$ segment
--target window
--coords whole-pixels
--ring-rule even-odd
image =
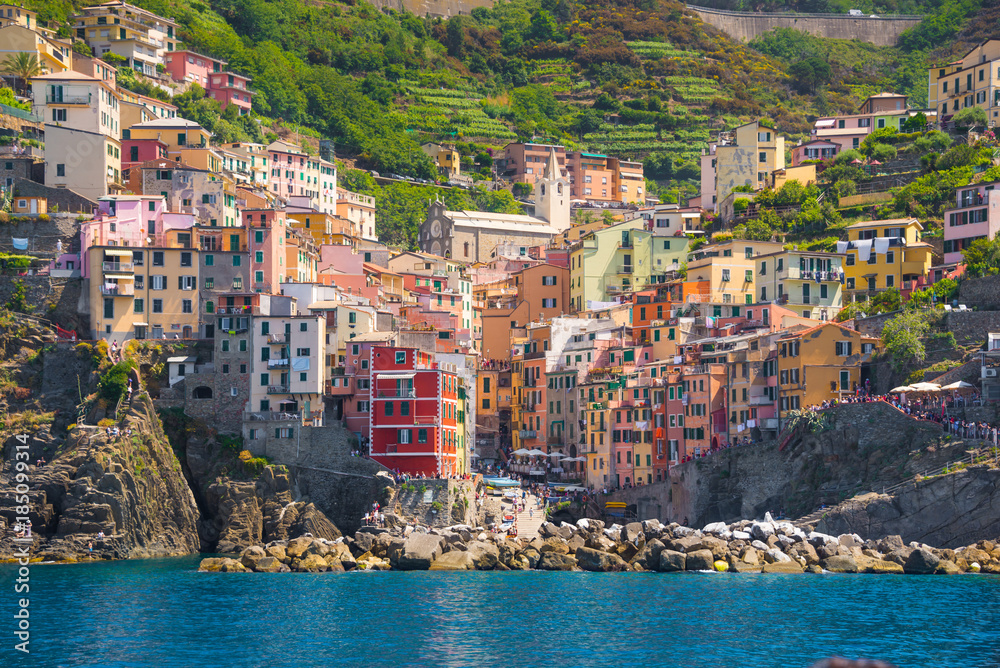
[[[394,415],[394,403],[390,401],[385,403],[384,409],[384,413],[386,417],[390,417]]]
[[[135,314],[142,314],[144,311],[144,300],[140,298],[136,298],[133,302],[133,310]]]
[[[411,441],[411,430],[407,429],[400,429],[397,433],[397,444],[409,444]]]
[[[556,308],[557,300],[554,298],[542,299],[542,304],[543,308]]]
[[[65,177],[65,164],[57,164],[56,167],[56,176],[59,177]]]
[[[154,298],[152,301],[153,307],[153,313],[159,314],[163,312],[163,299]]]
[[[417,442],[423,444],[427,443],[427,429],[422,428],[417,430],[418,432],[417,436],[418,440]]]
[[[722,282],[726,282],[730,281],[730,270],[728,269],[723,269],[722,272]]]
[[[181,252],[180,267],[192,267],[192,254],[189,252]]]
[[[836,356],[845,357],[852,355],[852,342],[848,341],[837,341],[836,344]]]
[[[164,251],[153,251],[153,266],[160,266],[160,267],[164,266]]]
[[[404,364],[406,361],[406,351],[395,351],[395,364]]]
[[[300,381],[304,382],[308,380],[308,373],[306,372],[302,372],[298,375],[300,376]]]
[[[767,159],[766,154],[765,152],[759,152],[759,163],[766,163]]]
[[[232,257],[232,266],[236,267],[240,267],[241,265],[241,256],[239,255],[235,255],[235,253]]]
[[[196,289],[196,276],[178,276],[178,289],[188,291]]]
[[[557,283],[557,276],[542,276],[542,285],[547,286],[555,286]]]
[[[214,266],[214,255],[210,254],[206,254],[204,257],[205,262],[205,266]]]
[[[184,299],[186,300],[182,300],[182,313],[193,313],[192,300],[188,299]]]
[[[156,290],[166,290],[166,276],[160,275],[153,275],[150,277],[151,281],[151,289]]]

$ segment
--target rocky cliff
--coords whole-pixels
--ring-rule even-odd
[[[29,447],[28,493],[32,529],[37,538],[34,545],[35,555],[46,560],[72,560],[89,553],[88,543],[93,543],[94,554],[103,558],[127,558],[178,555],[197,551],[199,544],[197,529],[198,510],[179,464],[164,435],[149,399],[140,396],[126,412],[118,436],[109,436],[104,428],[74,427],[47,463],[36,466],[44,451],[50,451],[54,440],[49,429],[39,430],[27,439]],[[9,557],[13,549],[8,530],[17,516],[13,476],[14,451],[19,441],[16,436],[9,436],[4,445],[4,468],[0,480],[0,511],[6,540],[0,544],[0,556]],[[107,538],[94,540],[101,531]]]
[[[905,542],[915,541],[951,548],[1000,537],[1000,470],[982,465],[952,473],[923,479],[890,495],[871,493],[846,501],[825,512],[816,527],[817,531],[835,534],[854,533],[865,539],[894,534],[902,536]]]

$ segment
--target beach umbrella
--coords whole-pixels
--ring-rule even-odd
[[[512,452],[512,454],[521,456],[530,454],[530,451],[524,448],[520,448],[516,450]]]
[[[912,385],[913,391],[920,392],[937,392],[942,389],[939,385],[929,382],[920,382]]]
[[[533,456],[544,456],[547,454],[546,453],[538,449],[533,449],[529,451],[528,450],[527,454]]]
[[[964,381],[957,381],[941,388],[943,390],[954,390],[971,389],[975,386],[971,384]]]
[[[911,392],[915,391],[913,387],[907,386],[901,386],[890,390],[890,393],[902,393]]]
[[[560,453],[556,452],[555,452],[548,454],[549,457],[557,458],[561,458],[565,456]]]
[[[879,166],[883,164],[875,159],[871,160],[869,164],[875,166]]]

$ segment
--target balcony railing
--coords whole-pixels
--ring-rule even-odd
[[[107,285],[101,285],[101,294],[105,296],[134,296],[134,285],[130,283],[129,284]]]
[[[625,264],[620,266],[618,273],[621,274],[629,274],[633,273],[633,265],[629,264]]]
[[[219,306],[216,310],[219,315],[237,315],[260,314],[260,306],[242,305],[244,306]]]
[[[269,385],[267,389],[267,394],[285,394],[289,393],[289,385]]]
[[[287,357],[283,359],[270,359],[266,362],[269,369],[277,368],[288,367],[290,361]]]
[[[60,104],[71,105],[89,105],[91,102],[91,95],[89,94],[67,95],[46,95],[46,103],[58,105]]]
[[[285,334],[268,334],[267,343],[271,345],[282,345],[287,343],[287,338]]]
[[[102,268],[104,272],[134,272],[134,267],[133,263],[127,262],[102,262]]]
[[[378,398],[416,398],[415,389],[409,388],[410,389],[389,390],[378,391]]]

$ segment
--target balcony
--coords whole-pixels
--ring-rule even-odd
[[[283,334],[267,334],[267,343],[270,345],[283,345],[287,343],[287,335]]]
[[[619,267],[618,274],[623,275],[627,274],[628,275],[632,274],[634,269],[633,265],[629,264],[624,264]]]
[[[269,385],[267,388],[267,394],[288,394],[290,390],[288,385]]]
[[[105,272],[128,272],[130,273],[134,271],[134,267],[133,263],[127,262],[102,262],[102,270]]]
[[[287,368],[290,361],[287,357],[283,359],[268,359],[267,364],[268,369],[281,368]]]
[[[405,389],[393,390],[382,390],[378,391],[377,398],[383,399],[390,398],[416,398],[415,389],[411,388],[403,388]]]
[[[87,94],[67,95],[58,95],[46,94],[46,103],[52,105],[80,105],[89,106],[91,103],[91,96],[88,92]]]
[[[101,285],[101,294],[105,296],[134,296],[134,284],[128,283],[130,284],[105,284]]]
[[[775,402],[766,395],[753,395],[749,397],[748,404],[752,406],[759,406],[770,405]]]
[[[251,314],[260,315],[260,306],[255,306],[245,305],[243,306],[220,306],[215,309],[218,315],[247,315]]]

